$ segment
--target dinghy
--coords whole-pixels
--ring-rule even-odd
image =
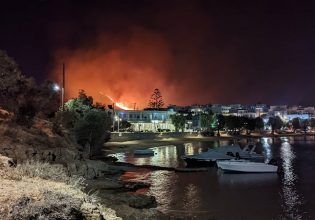
[[[154,155],[154,151],[150,149],[136,149],[138,150],[134,150],[133,154],[136,155],[152,156]]]

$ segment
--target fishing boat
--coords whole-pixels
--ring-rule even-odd
[[[248,144],[247,146],[242,149],[238,146],[229,146],[221,147],[213,149],[209,149],[208,151],[198,154],[194,155],[186,155],[181,157],[186,163],[188,167],[193,167],[198,166],[196,167],[205,166],[212,166],[216,164],[216,161],[221,160],[230,160],[236,158],[241,159],[262,160],[264,159],[264,156],[255,152],[254,151],[256,146],[255,145],[250,149]]]
[[[278,166],[275,164],[266,163],[262,162],[254,162],[246,160],[239,160],[231,159],[233,160],[219,161],[216,162],[219,169],[221,169],[225,172],[229,172],[246,173],[274,173],[278,171]]]
[[[137,149],[135,150],[134,150],[133,154],[135,155],[142,156],[140,155],[147,156],[152,156],[154,155],[154,151],[150,149]]]

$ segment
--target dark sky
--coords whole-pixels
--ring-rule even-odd
[[[96,97],[101,92],[129,105],[136,102],[143,108],[155,87],[160,88],[166,103],[180,104],[207,103],[252,103],[261,102],[273,104],[315,104],[314,88],[315,72],[314,54],[315,44],[315,5],[299,1],[205,1],[165,0],[151,1],[125,0],[99,1],[77,0],[73,1],[45,0],[34,0],[16,1],[2,1],[0,17],[0,49],[6,50],[10,56],[15,58],[26,75],[33,76],[39,81],[52,77],[57,80],[62,62],[66,62],[67,70],[68,96],[74,96],[80,87]]]

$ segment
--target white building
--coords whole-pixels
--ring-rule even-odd
[[[175,128],[171,121],[170,116],[175,113],[174,111],[170,110],[167,111],[163,110],[116,110],[115,113],[116,119],[114,120],[119,121],[123,120],[127,121],[132,124],[133,130],[136,131],[142,132],[143,131],[147,131],[156,132],[162,130],[166,130],[173,131],[176,129]]]

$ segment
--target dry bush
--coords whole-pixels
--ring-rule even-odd
[[[26,161],[25,163],[21,164],[16,167],[16,172],[22,177],[38,177],[44,179],[62,182],[66,183],[66,184],[80,188],[84,187],[84,178],[80,176],[70,176],[70,175],[65,167],[59,164],[50,164],[46,162],[32,161]]]
[[[74,175],[70,175],[65,167],[61,165],[57,164],[50,164],[46,162],[32,161],[26,161],[25,163],[19,164],[16,168],[12,168],[0,167],[0,179],[20,180],[24,177],[31,178],[35,178],[37,177],[42,179],[49,180],[66,183],[66,184],[70,185],[79,189],[83,189],[85,186],[85,181],[83,177]]]
[[[43,192],[43,199],[39,201],[36,201],[28,197],[23,197],[16,202],[16,203],[12,205],[12,209],[9,214],[8,219],[20,220],[27,219],[54,219],[58,220],[79,219],[83,219],[83,216],[80,210],[83,200],[78,198],[75,198],[66,194],[57,193],[49,191]]]
[[[63,166],[35,161],[27,161],[25,164],[19,164],[16,168],[8,167],[0,167],[0,219],[77,219],[80,215],[80,206],[84,201],[89,200],[89,196],[83,193],[82,189],[85,187],[83,178],[76,176],[70,176],[67,171]]]
[[[20,220],[29,219],[51,219],[55,220],[80,219],[105,219],[100,215],[105,215],[107,219],[122,220],[116,216],[115,211],[104,207],[100,205],[96,205],[99,201],[96,193],[91,194],[87,194],[82,191],[84,181],[82,177],[69,176],[64,167],[60,165],[53,165],[36,161],[29,161],[14,168],[6,167],[0,167],[0,219]]]

